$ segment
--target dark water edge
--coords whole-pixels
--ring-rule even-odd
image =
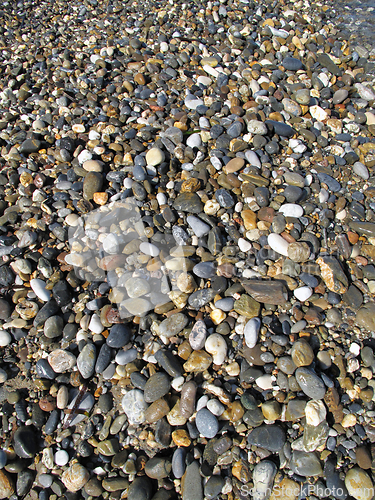
[[[334,9],[337,13],[337,28],[350,39],[355,46],[356,44],[365,46],[368,51],[370,56],[375,56],[375,0],[339,0],[334,3]]]

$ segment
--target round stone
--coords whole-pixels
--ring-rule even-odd
[[[202,408],[197,412],[195,421],[197,429],[198,429],[199,433],[205,437],[210,439],[216,436],[219,429],[219,425],[216,417],[206,408]]]
[[[69,491],[74,493],[82,489],[89,479],[90,475],[87,469],[79,463],[75,463],[64,472],[61,477],[61,480],[67,489]]]
[[[171,385],[169,377],[165,373],[161,372],[157,372],[150,377],[146,383],[144,390],[144,399],[146,403],[151,403],[161,398],[166,395],[169,391]]]
[[[146,154],[146,161],[147,165],[152,166],[156,166],[163,162],[165,159],[165,155],[163,151],[161,149],[157,148],[151,148]]]

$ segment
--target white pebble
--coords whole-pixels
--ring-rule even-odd
[[[67,464],[69,461],[69,454],[64,450],[60,450],[56,452],[54,458],[55,464],[59,466],[63,466]]]
[[[142,242],[139,248],[141,252],[152,257],[156,257],[158,256],[160,252],[159,248],[155,245],[147,242]]]
[[[186,145],[192,148],[198,148],[201,146],[202,142],[201,137],[199,133],[195,133],[191,135],[187,138]]]
[[[7,379],[8,377],[6,371],[0,368],[0,383],[4,383]]]
[[[362,163],[358,161],[353,164],[353,170],[357,175],[365,180],[367,180],[369,177],[369,173],[367,167]]]
[[[158,193],[156,196],[159,206],[161,206],[167,204],[167,198],[165,194],[163,193]]]
[[[248,241],[242,238],[239,238],[238,241],[238,245],[241,252],[245,252],[249,251],[252,247],[251,243]]]
[[[313,291],[310,287],[306,286],[304,286],[294,290],[294,295],[299,301],[304,302],[310,298],[313,293]]]
[[[46,283],[40,279],[33,279],[31,280],[30,281],[30,285],[32,289],[39,299],[45,302],[49,301],[51,297],[51,292],[47,290],[46,289]]]
[[[183,386],[185,382],[185,380],[183,376],[178,376],[180,377],[175,377],[171,382],[171,387],[172,385],[173,389],[179,392],[181,391]]]
[[[82,164],[87,161],[92,159],[92,153],[87,150],[83,150],[78,156],[78,160],[80,164]]]
[[[93,315],[91,318],[89,325],[89,330],[93,332],[94,333],[99,334],[103,332],[104,328],[102,324],[98,315],[97,314],[93,314]]]
[[[126,189],[130,189],[132,186],[134,181],[132,180],[134,179],[132,179],[128,177],[129,178],[125,178],[123,184]]]
[[[271,233],[268,237],[268,243],[272,250],[273,250],[282,255],[287,256],[288,256],[288,248],[289,244],[283,237],[278,234],[274,233]]]
[[[207,405],[207,409],[216,416],[220,416],[225,410],[225,409],[224,405],[217,400],[216,399],[212,399],[208,401]]]
[[[293,217],[297,218],[302,216],[303,214],[303,208],[299,205],[291,203],[286,203],[280,207],[279,212],[280,212],[286,217]]]
[[[360,353],[360,348],[359,344],[355,343],[352,343],[349,350],[354,356],[358,356]]]
[[[310,425],[315,427],[325,420],[326,416],[326,409],[323,402],[320,400],[311,400],[307,402],[305,409],[306,424]]]
[[[196,411],[198,411],[203,408],[206,407],[208,400],[209,402],[209,397],[206,395],[204,395],[198,399],[196,406]]]
[[[213,363],[216,365],[223,365],[227,352],[227,345],[224,337],[219,334],[215,333],[215,334],[210,335],[207,339],[205,343],[205,350],[213,356]]]
[[[258,335],[260,330],[261,324],[261,322],[259,318],[251,318],[246,324],[244,330],[244,335],[246,344],[249,348],[253,348],[256,344],[258,339]]]
[[[263,390],[268,390],[272,389],[273,386],[272,383],[274,379],[274,377],[273,376],[269,374],[266,374],[256,379],[256,383],[260,389],[261,388]]]

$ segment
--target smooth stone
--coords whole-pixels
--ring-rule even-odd
[[[204,288],[206,289],[202,289],[195,292],[190,295],[188,301],[189,305],[195,309],[198,309],[202,307],[208,303],[213,299],[216,294],[216,291],[211,288]]]
[[[57,374],[52,368],[48,362],[47,359],[42,359],[38,360],[35,367],[36,369],[36,373],[39,378],[53,380],[57,375]]]
[[[0,347],[5,347],[11,343],[12,342],[12,338],[10,334],[6,331],[0,331]]]
[[[247,322],[244,329],[244,336],[246,344],[249,348],[252,348],[256,346],[261,325],[261,320],[258,318],[254,317]]]
[[[110,492],[117,492],[121,490],[123,491],[128,489],[129,485],[129,482],[127,478],[121,477],[106,477],[102,482],[102,487],[105,491]]]
[[[177,210],[190,213],[195,214],[202,212],[203,208],[203,204],[199,197],[196,193],[191,193],[187,192],[179,195],[174,202],[173,207]]]
[[[53,300],[51,300],[45,304],[38,312],[34,319],[33,325],[36,327],[42,326],[48,318],[56,314],[60,309],[56,302]]]
[[[229,311],[233,310],[234,303],[234,299],[230,297],[226,297],[228,298],[219,299],[219,300],[215,302],[215,307],[225,312],[229,312]]]
[[[295,71],[299,70],[303,68],[303,62],[298,59],[291,57],[285,57],[282,63],[285,69],[289,71]]]
[[[148,255],[152,257],[156,257],[158,256],[160,252],[159,248],[155,245],[147,242],[142,242],[140,245],[139,250],[145,254],[146,255]]]
[[[201,262],[197,264],[196,264],[193,269],[193,273],[197,276],[201,278],[208,279],[212,278],[216,276],[217,266],[218,265],[214,262]]]
[[[82,489],[88,481],[90,477],[90,473],[84,466],[79,463],[76,463],[71,466],[61,475],[61,480],[69,492],[76,492]]]
[[[368,180],[369,176],[369,172],[366,166],[362,163],[358,161],[353,164],[353,170],[355,174],[356,174],[360,177],[365,180]]]
[[[112,351],[111,347],[108,346],[108,344],[103,344],[100,349],[99,353],[96,360],[95,367],[95,373],[103,373],[108,367],[111,361],[112,357]]]
[[[116,324],[111,327],[110,332],[106,340],[107,345],[112,348],[120,348],[125,346],[130,340],[131,336],[131,332],[129,328],[126,324]]]
[[[51,292],[45,288],[46,284],[43,280],[39,279],[33,279],[31,280],[30,281],[30,285],[32,289],[39,299],[45,302],[49,301],[51,297]]]
[[[276,134],[283,137],[291,137],[295,134],[295,130],[289,125],[285,123],[272,120],[266,120],[266,122],[265,122],[274,132]]]
[[[177,448],[174,452],[172,458],[172,472],[174,476],[176,479],[180,479],[183,475],[185,471],[186,467],[185,460],[186,454],[186,450],[183,448]]]
[[[154,457],[149,460],[146,464],[145,468],[145,472],[148,477],[159,480],[168,477],[171,471],[172,467],[171,463],[168,459],[159,457]]]
[[[160,135],[167,138],[172,141],[175,145],[181,144],[183,141],[183,132],[177,127],[172,126],[174,127],[169,127]]]
[[[308,452],[312,452],[321,447],[325,445],[328,437],[329,429],[328,423],[324,421],[317,426],[306,425],[304,429],[303,440],[303,447],[304,451]]]
[[[144,390],[144,399],[146,403],[151,403],[163,397],[168,393],[171,386],[169,377],[165,373],[161,372],[157,372],[150,377],[146,383]]]
[[[288,257],[294,262],[302,263],[308,261],[311,253],[311,251],[309,245],[305,242],[293,242],[289,244],[287,251],[288,253]]]
[[[275,233],[272,233],[268,235],[268,243],[272,250],[273,250],[281,255],[288,257],[288,248],[290,244],[281,236],[280,235]]]
[[[193,216],[187,216],[187,221],[189,225],[192,229],[195,235],[199,238],[207,234],[211,230],[210,226],[197,217]]]
[[[150,481],[147,477],[141,476],[143,477],[136,477],[134,481],[130,485],[128,490],[127,495],[128,500],[151,500],[152,494],[153,489]]]
[[[252,496],[253,500],[264,500],[268,499],[269,493],[271,491],[274,479],[277,472],[277,468],[275,464],[271,461],[263,460],[257,464],[254,468],[253,473],[253,477],[254,487],[252,492]]]
[[[13,438],[13,442],[14,450],[18,457],[23,458],[31,458],[35,456],[37,452],[37,447],[36,436],[35,432],[32,427],[28,426],[20,426],[16,431]]]
[[[227,351],[227,345],[224,337],[217,333],[215,333],[210,335],[207,339],[205,343],[205,350],[212,355],[214,364],[219,366],[223,364],[226,357]]]
[[[225,482],[225,481],[222,476],[218,475],[212,475],[207,482],[204,487],[204,496],[209,500],[213,500],[217,498],[220,494],[224,486]]]
[[[186,471],[182,477],[181,482],[182,500],[203,500],[204,496],[202,482],[202,478],[200,474],[198,462],[195,460],[186,467]]]
[[[234,200],[232,195],[227,190],[223,189],[218,189],[215,193],[215,198],[222,208],[228,208],[226,209],[233,207],[235,204],[235,200]]]
[[[207,438],[211,439],[211,438],[215,437],[218,432],[219,428],[219,424],[216,417],[206,408],[203,408],[198,411],[196,415],[195,422],[197,428],[200,434]]]
[[[293,293],[297,300],[304,302],[308,300],[311,296],[313,294],[313,290],[309,287],[308,286],[304,286],[296,289],[295,289]]]
[[[312,476],[320,476],[322,473],[322,468],[319,460],[317,456],[313,451],[312,453],[296,450],[294,450],[292,454],[290,465],[290,469],[296,474],[307,477]]]
[[[48,338],[55,338],[61,336],[63,332],[64,322],[62,317],[58,316],[52,316],[48,318],[47,319],[44,324],[44,335]]]
[[[13,493],[15,492],[15,488],[13,480],[10,475],[6,472],[2,470],[0,470],[0,497],[1,499],[5,499],[12,498]],[[17,496],[19,493],[20,489],[22,494],[25,489],[27,493],[27,488],[25,488],[19,487],[18,482],[17,483]]]
[[[94,193],[100,192],[103,184],[103,177],[101,173],[97,172],[88,172],[84,179],[83,184],[83,195],[84,199],[89,201],[93,199]]]
[[[187,326],[188,322],[188,318],[182,313],[177,313],[172,315],[168,318],[162,321],[159,326],[159,335],[165,336],[165,337],[169,338],[179,333]]]
[[[324,172],[320,172],[317,174],[320,182],[325,184],[328,186],[329,190],[333,192],[333,193],[338,192],[341,188],[341,186],[339,182],[335,179],[327,174],[323,173]]]
[[[165,159],[165,155],[163,151],[161,149],[157,148],[151,148],[146,154],[146,161],[147,165],[152,166],[156,166],[162,163]]]
[[[282,305],[286,303],[288,299],[288,295],[287,290],[284,284],[280,281],[276,281],[251,279],[243,280],[242,279],[241,283],[245,289],[248,294],[259,303],[263,303],[277,305]]]
[[[63,373],[69,370],[75,366],[76,362],[76,356],[72,353],[68,351],[61,349],[56,349],[48,355],[48,361],[55,373]]]
[[[4,299],[1,299],[0,297],[0,319],[2,320],[6,320],[10,317],[11,313],[11,307],[9,303]]]
[[[34,482],[35,476],[33,472],[27,469],[19,472],[17,477],[16,490],[18,496],[23,496],[27,494],[30,490]],[[1,498],[8,498],[8,494],[7,496]]]
[[[189,335],[189,342],[192,348],[193,349],[199,351],[197,350],[203,349],[203,348],[205,344],[207,333],[207,329],[205,324],[202,320],[198,320],[194,325]]]
[[[93,375],[95,370],[96,354],[96,348],[94,344],[89,343],[84,346],[77,359],[77,366],[78,370],[84,379],[88,379]]]
[[[55,464],[59,466],[63,466],[67,464],[69,461],[69,453],[64,450],[60,450],[56,452],[54,456],[54,460]]]
[[[182,373],[181,367],[176,357],[171,353],[173,352],[163,349],[159,349],[154,356],[159,365],[172,377],[175,378],[181,376],[181,371]],[[138,352],[134,349],[131,350],[136,353]],[[128,352],[130,351],[125,351]]]
[[[227,174],[232,173],[233,173],[238,171],[242,169],[245,163],[245,161],[243,158],[237,157],[232,159],[226,164],[225,169]]]
[[[296,379],[302,390],[306,395],[312,399],[316,400],[320,400],[324,398],[326,391],[325,385],[318,375],[316,375],[312,370],[302,367],[297,369],[295,373]]]
[[[126,414],[131,425],[139,425],[145,421],[145,412],[148,406],[144,398],[143,392],[137,389],[135,389],[130,391],[123,397],[122,402],[122,406]]]
[[[303,208],[299,205],[291,203],[287,203],[285,204],[284,204],[280,207],[279,212],[283,214],[286,217],[291,217],[298,218],[302,216],[303,214]]]
[[[332,98],[332,103],[335,104],[340,104],[347,98],[349,94],[348,90],[344,89],[340,89],[336,91],[335,92]]]
[[[256,120],[250,120],[247,124],[247,129],[249,133],[256,135],[266,135],[268,131],[266,126],[263,122]]]
[[[263,448],[272,452],[277,452],[281,450],[285,443],[286,439],[285,433],[282,428],[276,425],[263,425],[252,430],[248,436],[247,440],[249,445],[254,445],[258,447]]]

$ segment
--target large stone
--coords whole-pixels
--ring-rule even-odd
[[[288,295],[286,287],[282,281],[258,280],[249,279],[247,280],[242,280],[241,283],[249,295],[258,302],[263,303],[277,305],[282,305],[286,303],[288,299]]]
[[[263,425],[252,430],[248,436],[248,444],[257,446],[263,448],[272,452],[277,452],[281,450],[285,443],[286,439],[284,430],[280,427],[276,425]]]

